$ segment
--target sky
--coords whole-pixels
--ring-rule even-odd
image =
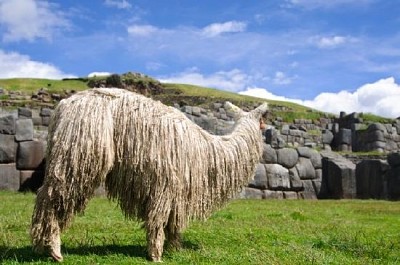
[[[220,0],[157,0],[88,0],[84,1],[0,0],[0,78],[29,77],[57,79],[114,73],[139,72],[155,78],[163,82],[186,83],[220,89],[270,99],[292,101],[320,110],[337,114],[341,111],[371,113],[390,118],[400,117],[400,1],[392,0]]]

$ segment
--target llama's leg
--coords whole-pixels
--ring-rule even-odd
[[[53,204],[58,200],[53,196],[53,189],[47,185],[43,185],[39,190],[37,196],[35,207],[32,218],[31,236],[34,250],[39,253],[45,253],[51,256],[56,261],[62,262],[63,258],[61,252],[60,228],[56,210],[57,205]]]
[[[164,242],[165,238],[164,229],[162,225],[157,224],[153,226],[150,224],[146,224],[147,236],[147,246],[148,256],[151,261],[157,262],[161,262],[161,259],[163,251]]]
[[[175,211],[172,211],[169,218],[168,223],[165,229],[166,239],[169,247],[176,250],[181,248],[182,244],[181,233],[181,227],[178,222],[178,218],[176,215]]]

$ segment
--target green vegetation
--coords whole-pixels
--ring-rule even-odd
[[[400,203],[395,202],[367,200],[335,201],[241,200],[232,202],[222,210],[217,212],[206,222],[193,222],[184,234],[184,249],[180,251],[166,251],[163,264],[400,264],[400,240]],[[110,202],[103,198],[95,198],[90,203],[85,215],[76,217],[73,225],[63,235],[64,264],[151,264],[145,259],[146,251],[145,235],[140,223],[133,221],[126,221],[115,203]],[[27,261],[33,264],[53,264],[50,259],[32,253],[28,232],[35,195],[0,191],[0,264],[19,264]]]
[[[0,87],[1,87],[9,91],[17,91],[25,93],[30,94],[37,91],[41,88],[46,88],[49,92],[54,93],[62,92],[64,90],[83,90],[88,88],[85,79],[78,79],[58,80],[46,79],[24,78],[14,78],[10,79],[0,79]]]
[[[392,120],[387,118],[382,117],[369,113],[364,113],[360,116],[363,118],[364,122],[379,123],[392,123]]]

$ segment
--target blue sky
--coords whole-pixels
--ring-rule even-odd
[[[188,0],[161,0],[155,1],[135,0],[94,0],[78,1],[0,0],[0,78],[21,77],[44,77],[57,79],[65,77],[107,73],[141,72],[166,82],[189,83],[274,99],[288,100],[326,111],[337,113],[342,110],[348,112],[370,112],[392,118],[400,117],[400,87],[398,83],[400,76],[400,2],[384,0],[273,0],[269,1],[209,0],[198,1]]]

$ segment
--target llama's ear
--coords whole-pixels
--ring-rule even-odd
[[[252,114],[258,117],[260,117],[264,115],[268,110],[268,103],[265,102],[259,106],[255,109],[251,111]]]
[[[235,113],[236,113],[237,116],[241,117],[247,114],[248,113],[244,111],[237,106],[228,101],[226,101],[224,105],[225,110],[231,111]]]

